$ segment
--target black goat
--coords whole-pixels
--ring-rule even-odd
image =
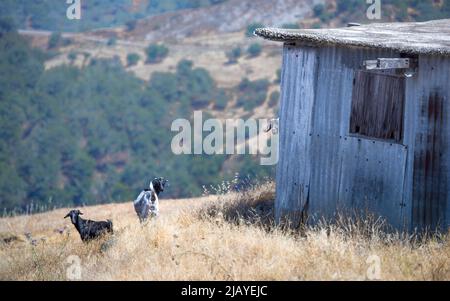
[[[64,218],[70,217],[72,222],[79,233],[82,241],[86,242],[96,238],[106,233],[113,233],[113,225],[110,220],[97,222],[99,221],[84,220],[79,216],[84,214],[79,210],[71,210]]]

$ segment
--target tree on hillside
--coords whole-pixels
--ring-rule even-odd
[[[0,149],[0,207],[7,212],[16,211],[23,214],[32,205],[39,210],[123,201],[136,197],[135,193],[147,185],[150,178],[156,175],[167,177],[174,184],[167,192],[167,197],[188,197],[202,195],[202,186],[216,185],[224,180],[224,163],[227,156],[176,156],[170,150],[174,133],[170,131],[172,121],[177,118],[192,119],[192,110],[213,105],[218,111],[226,108],[229,98],[225,90],[218,87],[210,73],[205,68],[196,68],[191,61],[181,60],[174,72],[154,72],[147,83],[125,69],[118,58],[113,59],[89,58],[88,53],[79,52],[79,60],[84,58],[85,64],[78,67],[67,64],[45,69],[45,56],[38,50],[31,48],[28,41],[13,31],[0,37]],[[240,95],[252,105],[258,104],[266,98],[267,87],[264,81],[243,85]],[[237,172],[240,165],[235,166]]]
[[[129,31],[133,31],[136,27],[137,23],[137,20],[129,20],[131,21],[127,21],[125,24],[126,31],[131,32]]]
[[[129,67],[137,65],[140,59],[140,56],[136,53],[131,53],[127,55],[127,66]]]
[[[169,48],[162,44],[150,44],[146,50],[147,59],[146,62],[152,64],[161,62],[167,57],[169,53]]]
[[[320,22],[326,23],[330,21],[334,16],[335,18],[335,14],[330,12],[327,12],[327,10],[324,4],[318,4],[313,7],[314,16],[320,19],[322,21]]]
[[[238,59],[241,57],[242,53],[242,49],[240,47],[236,47],[230,50],[231,51],[226,52],[226,56],[228,60],[227,64],[233,64],[237,63]]]
[[[112,38],[108,39],[107,44],[107,46],[114,47],[112,46],[116,46],[117,42],[117,38],[115,37],[110,37]]]
[[[318,3],[320,4],[316,4],[313,8],[313,12],[315,17],[320,17],[325,11],[325,5],[322,3]]]
[[[50,36],[48,43],[48,49],[52,49],[56,48],[60,46],[62,42],[62,38],[61,33],[57,32],[53,32]]]
[[[247,50],[248,55],[253,58],[254,57],[256,57],[260,55],[262,51],[262,46],[258,43],[252,43]]]
[[[16,25],[14,21],[11,17],[5,16],[7,17],[1,17],[0,20],[0,37],[1,37],[3,33],[13,32],[17,30],[17,29]]]
[[[73,64],[77,58],[77,53],[72,51],[68,54],[67,58],[69,59],[69,60],[71,64]]]
[[[262,79],[254,81],[250,81],[248,78],[244,78],[237,87],[238,91],[237,90],[238,97],[237,102],[237,106],[242,107],[247,111],[253,110],[254,108],[263,104],[266,99],[268,90],[270,84],[268,80]]]

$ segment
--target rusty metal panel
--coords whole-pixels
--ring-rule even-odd
[[[340,179],[339,198],[338,208],[343,211],[350,210],[351,212],[364,213],[370,212],[370,213],[384,217],[390,224],[399,229],[404,227],[404,223],[402,218],[404,179],[407,154],[407,147],[403,145],[377,140],[353,137],[344,137],[342,140],[342,171]]]
[[[437,229],[446,230],[450,225],[450,155],[449,151],[450,143],[450,107],[450,60],[437,57],[420,57],[420,68],[415,85],[410,88],[407,101],[416,103],[413,162],[411,172],[412,194],[412,210],[411,217],[413,229],[428,229],[433,230]]]
[[[414,159],[414,194],[413,219],[419,228],[424,228],[428,227],[434,230],[445,218],[445,209],[448,192],[448,186],[445,180],[446,174],[443,164],[443,151],[446,146],[442,133],[445,128],[445,121],[443,118],[445,101],[438,91],[434,91],[422,101],[421,120],[423,123],[421,129],[422,131],[417,134],[417,146]]]

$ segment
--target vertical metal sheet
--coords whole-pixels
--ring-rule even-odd
[[[276,216],[278,221],[286,213],[294,224],[298,223],[303,209],[307,203],[309,195],[310,163],[310,141],[309,136],[312,114],[314,95],[314,74],[316,67],[316,51],[312,48],[303,48],[288,47],[284,48],[283,70],[282,99],[280,113],[280,158],[277,169],[277,189]]]
[[[416,104],[415,114],[411,120],[415,123],[413,162],[411,162],[412,205],[411,228],[420,230],[429,229],[433,230],[437,229],[446,230],[450,225],[450,179],[449,175],[450,169],[449,154],[450,140],[450,109],[450,62],[449,58],[429,57],[419,57],[419,70],[414,85],[409,86],[407,97],[407,102]]]
[[[350,137],[346,137],[341,140],[342,144],[342,171],[340,180],[339,197],[339,209],[351,213],[358,213],[360,216],[369,213],[382,216],[391,225],[397,228],[401,228],[405,225],[402,220],[401,211],[404,205],[403,200],[403,191],[404,185],[405,167],[407,155],[407,149],[404,145],[362,138]]]
[[[316,220],[324,217],[329,219],[334,217],[336,213],[351,208],[351,204],[340,198],[340,185],[342,180],[345,154],[351,151],[343,142],[345,137],[349,135],[350,116],[352,97],[353,82],[355,71],[359,69],[364,60],[380,57],[395,57],[399,54],[378,50],[356,49],[349,49],[336,47],[319,48],[318,58],[319,62],[316,89],[316,96],[314,104],[314,115],[311,135],[312,141],[310,196],[309,215],[310,219]],[[364,194],[354,196],[363,198]],[[382,169],[379,173],[386,172]],[[357,164],[352,166],[358,168]]]

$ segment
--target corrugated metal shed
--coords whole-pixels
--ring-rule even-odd
[[[450,19],[423,23],[382,24],[331,30],[289,30],[259,29],[255,33],[266,38],[284,41],[282,77],[282,98],[280,112],[280,158],[277,169],[277,188],[276,213],[278,220],[288,217],[295,226],[307,215],[311,221],[323,218],[332,218],[338,213],[374,213],[386,218],[388,222],[398,229],[448,228],[450,224],[450,197],[447,192],[450,188],[449,170],[450,125],[447,121],[450,115]],[[380,58],[401,58],[408,57],[417,62],[413,70],[393,70],[373,71],[374,76],[361,77],[363,62]],[[358,89],[366,89],[361,99],[356,96]],[[415,72],[413,77],[407,72]]]

